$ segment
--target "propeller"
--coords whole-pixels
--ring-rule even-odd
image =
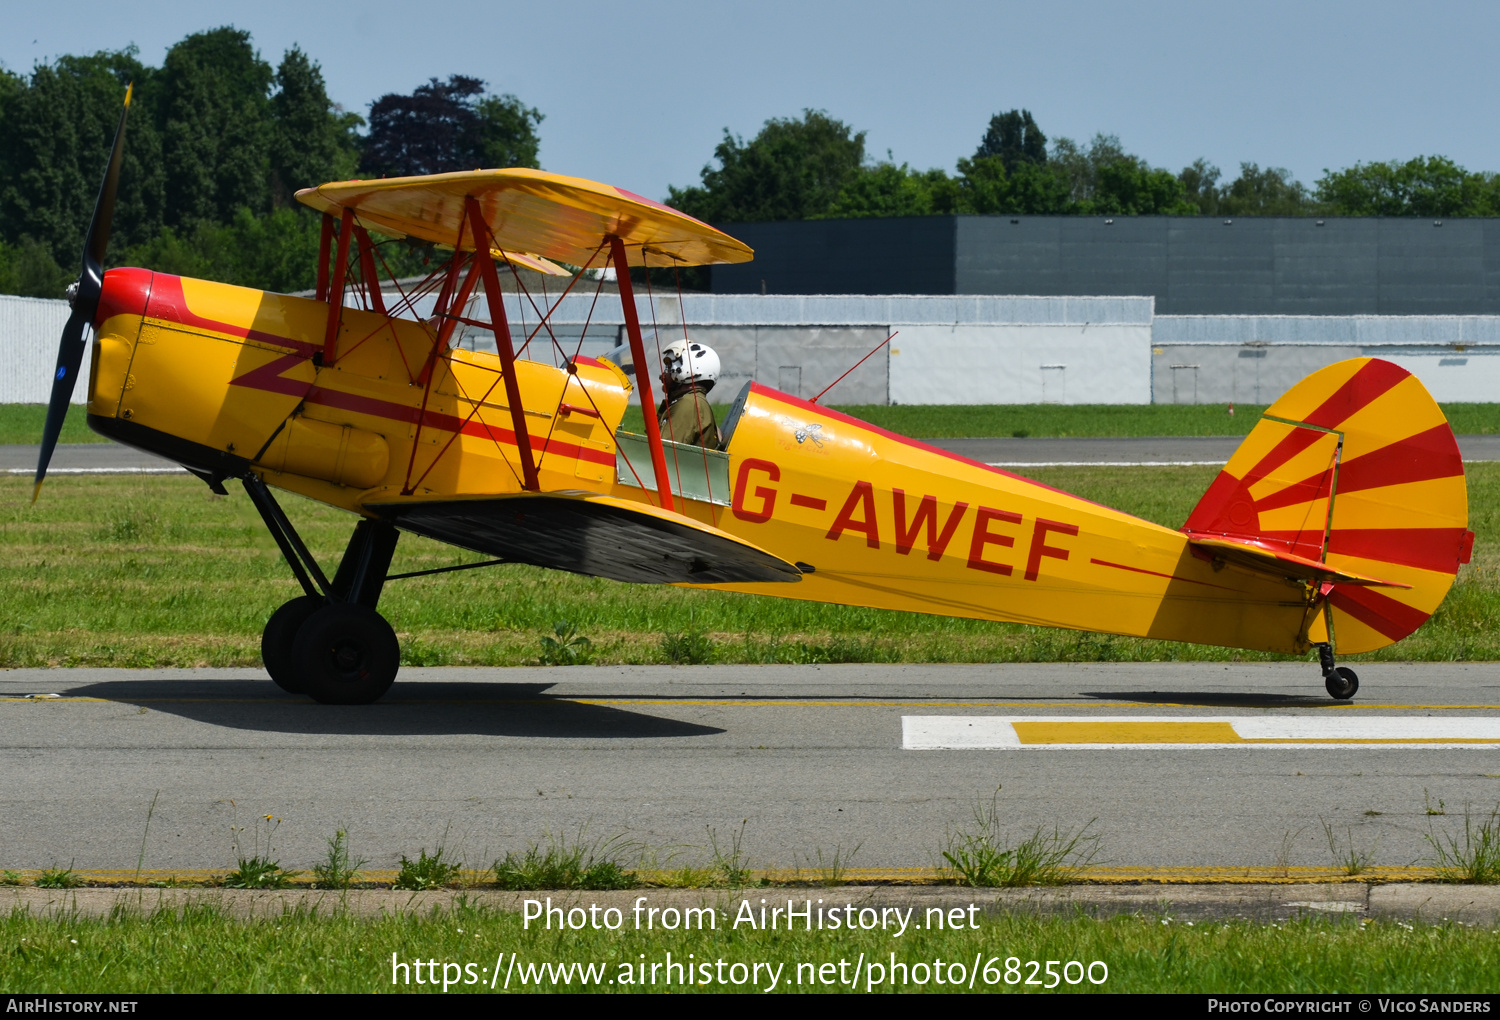
[[[36,502],[67,413],[80,369],[85,346],[84,333],[97,314],[103,283],[103,264],[111,230],[123,154],[126,121],[134,85],[128,85],[109,160],[85,242],[80,277],[67,291],[72,311],[62,333],[37,468],[32,503]]]

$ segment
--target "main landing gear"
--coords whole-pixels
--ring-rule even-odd
[[[357,524],[333,581],[327,579],[264,483],[253,475],[247,475],[242,482],[305,593],[277,608],[262,633],[262,657],[273,682],[290,693],[305,693],[320,703],[344,705],[366,704],[381,698],[391,686],[399,669],[400,653],[395,631],[376,609],[399,536],[397,529],[388,523],[364,519]]]
[[[1330,696],[1338,700],[1347,700],[1352,699],[1359,687],[1358,677],[1351,668],[1335,665],[1333,648],[1329,642],[1317,643],[1320,664],[1325,681],[1325,686]]]

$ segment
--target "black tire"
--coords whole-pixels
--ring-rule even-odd
[[[305,681],[294,653],[294,644],[297,634],[307,619],[327,604],[322,597],[304,595],[286,602],[274,612],[263,630],[261,649],[264,666],[274,683],[289,693],[299,694],[305,692]]]
[[[368,704],[382,697],[393,683],[399,668],[400,650],[396,635],[386,620],[373,610],[360,605],[344,603],[326,606],[309,617],[298,632],[294,644],[294,656],[305,680],[305,692],[320,703],[340,705]]]
[[[1330,696],[1338,700],[1349,700],[1355,695],[1359,687],[1359,683],[1356,673],[1347,667],[1340,666],[1335,669],[1335,675],[1325,679],[1325,686]]]

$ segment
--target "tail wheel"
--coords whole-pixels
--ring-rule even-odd
[[[1330,696],[1338,700],[1350,700],[1358,690],[1359,682],[1356,673],[1348,667],[1339,666],[1325,680],[1325,686]]]
[[[299,630],[308,619],[327,604],[325,598],[314,596],[300,596],[285,603],[272,614],[263,631],[261,646],[263,664],[273,682],[282,689],[293,694],[305,693],[306,684],[294,652],[294,643]]]
[[[344,603],[327,606],[314,612],[297,632],[292,651],[305,681],[304,691],[320,703],[343,705],[368,704],[382,697],[394,681],[399,665],[400,653],[398,640],[388,622],[372,609],[357,604]]]

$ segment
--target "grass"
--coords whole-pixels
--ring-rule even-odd
[[[32,445],[40,443],[46,415],[46,404],[0,404],[0,445]],[[68,444],[109,442],[103,437],[98,435],[88,428],[84,409],[76,404],[70,409],[58,442]]]
[[[508,853],[493,865],[496,887],[511,890],[602,890],[630,888],[637,883],[636,875],[623,865],[620,856],[631,849],[622,838],[588,843],[584,829],[580,828],[577,837],[572,841],[549,834],[541,843],[533,843],[522,853]]]
[[[324,860],[312,868],[316,886],[321,889],[348,889],[358,878],[359,870],[369,862],[365,859],[353,859],[350,852],[347,831],[339,828],[333,836],[327,838],[327,850]]]
[[[258,666],[260,632],[273,609],[298,592],[273,542],[242,492],[218,498],[193,478],[172,476],[61,476],[50,479],[40,502],[32,507],[29,478],[0,477],[0,666]],[[559,643],[553,624],[566,619],[599,664],[684,662],[707,655],[719,663],[1127,661],[1271,659],[1276,657],[1213,647],[662,586],[639,586],[508,565],[393,582],[383,595],[381,609],[399,632],[407,665],[522,665],[537,662],[546,636]],[[1365,658],[1439,661],[1500,659],[1500,513],[1500,464],[1474,464],[1469,470],[1471,525],[1478,535],[1475,562],[1462,568],[1456,586],[1431,621],[1410,638]],[[1036,469],[1034,478],[1174,528],[1180,525],[1216,473],[1209,467]],[[283,503],[315,554],[331,569],[348,539],[351,517],[337,510],[289,496]],[[430,540],[404,535],[391,570],[401,572],[473,562],[477,557]]]
[[[1474,884],[1500,883],[1500,804],[1493,808],[1487,820],[1482,816],[1477,820],[1471,816],[1470,807],[1465,805],[1462,837],[1430,831],[1423,835],[1433,849],[1434,863],[1441,878],[1446,881]]]
[[[439,846],[433,855],[429,856],[424,847],[420,850],[418,858],[413,861],[402,854],[398,875],[392,888],[416,891],[438,889],[456,883],[460,877],[461,865],[445,858],[445,847]]]
[[[1099,851],[1099,835],[1089,832],[1091,821],[1075,832],[1054,826],[1050,834],[1041,826],[1012,846],[1002,828],[1002,814],[998,810],[999,787],[987,805],[981,798],[974,806],[971,825],[949,833],[941,855],[958,884],[978,887],[1011,887],[1067,884],[1075,880],[1078,873],[1095,861]]]
[[[498,953],[512,991],[551,991],[583,985],[578,968],[568,967],[566,982],[536,968],[542,964],[594,965],[602,991],[749,991],[737,963],[781,965],[778,991],[850,991],[849,984],[818,983],[816,966],[835,965],[821,974],[849,982],[857,959],[885,965],[885,971],[864,968],[857,990],[891,990],[889,963],[906,964],[906,983],[893,986],[904,991],[953,991],[932,979],[934,961],[960,961],[966,970],[981,960],[975,990],[1041,991],[1022,982],[1033,970],[1021,961],[1101,961],[1108,969],[1103,984],[1059,982],[1058,991],[1202,993],[1481,993],[1491,991],[1500,962],[1500,941],[1492,931],[1455,925],[1362,924],[1321,918],[1271,925],[1240,921],[1194,924],[1157,916],[1042,918],[1023,915],[981,916],[978,929],[911,928],[898,939],[890,931],[777,931],[732,929],[722,914],[715,930],[635,930],[628,920],[621,931],[524,929],[519,915],[471,907],[420,916],[396,915],[367,920],[341,914],[319,917],[297,912],[241,922],[199,905],[178,914],[121,911],[105,919],[15,913],[0,919],[0,985],[34,994],[164,992],[304,992],[443,991],[444,985],[403,983],[391,963],[434,960],[453,982],[446,992],[487,992]],[[707,984],[665,986],[666,953],[676,960],[710,961]],[[606,984],[642,962],[657,965],[655,985]],[[764,966],[757,976],[761,990],[769,984]]]
[[[1366,847],[1356,844],[1351,825],[1347,826],[1344,840],[1340,841],[1332,824],[1320,818],[1331,857],[1335,866],[1351,876],[1356,876],[1367,870],[1373,863],[1378,843],[1378,836]],[[1379,812],[1365,812],[1370,814]]]

